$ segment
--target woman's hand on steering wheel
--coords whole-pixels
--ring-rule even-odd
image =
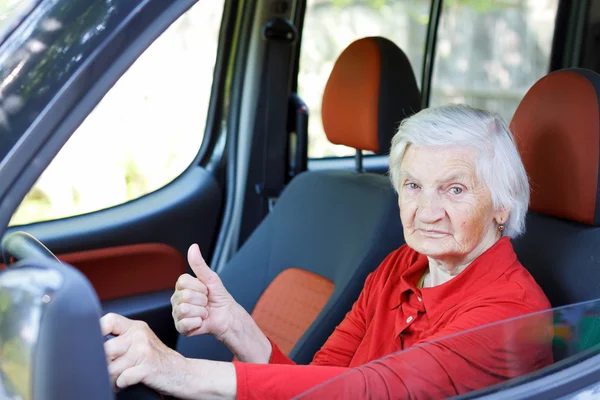
[[[100,321],[103,336],[112,335],[116,336],[105,342],[104,347],[107,359],[109,376],[114,390],[118,391],[141,383],[161,393],[175,393],[178,385],[187,374],[187,359],[162,343],[145,322],[131,320],[118,314],[110,313],[102,317]]]

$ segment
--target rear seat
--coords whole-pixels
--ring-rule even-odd
[[[521,153],[531,184],[531,200],[527,223],[527,232],[513,244],[521,262],[532,274],[547,295],[553,307],[600,298],[600,200],[599,196],[600,128],[599,98],[600,92],[600,75],[592,71],[580,69],[568,69],[554,72],[539,80],[528,92],[521,102],[510,124]]]

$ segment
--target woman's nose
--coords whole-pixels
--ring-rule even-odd
[[[441,199],[439,194],[434,192],[430,193],[423,191],[420,196],[419,200],[419,204],[417,212],[417,217],[420,222],[427,224],[431,224],[436,222],[443,218],[445,214]]]

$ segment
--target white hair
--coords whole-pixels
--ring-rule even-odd
[[[493,206],[497,210],[509,210],[509,217],[505,224],[504,235],[514,238],[525,232],[525,218],[528,208],[530,196],[530,189],[527,175],[513,136],[505,122],[497,114],[463,105],[448,105],[425,109],[403,121],[392,140],[389,161],[390,177],[395,190],[399,193],[401,187],[400,168],[407,147],[412,144],[419,146],[461,146],[473,148],[479,154],[475,169],[480,179],[490,192]]]

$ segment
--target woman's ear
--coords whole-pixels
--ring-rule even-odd
[[[510,214],[510,210],[506,208],[502,208],[495,213],[495,218],[494,216],[495,221],[498,225],[502,224],[506,224],[507,221]]]

